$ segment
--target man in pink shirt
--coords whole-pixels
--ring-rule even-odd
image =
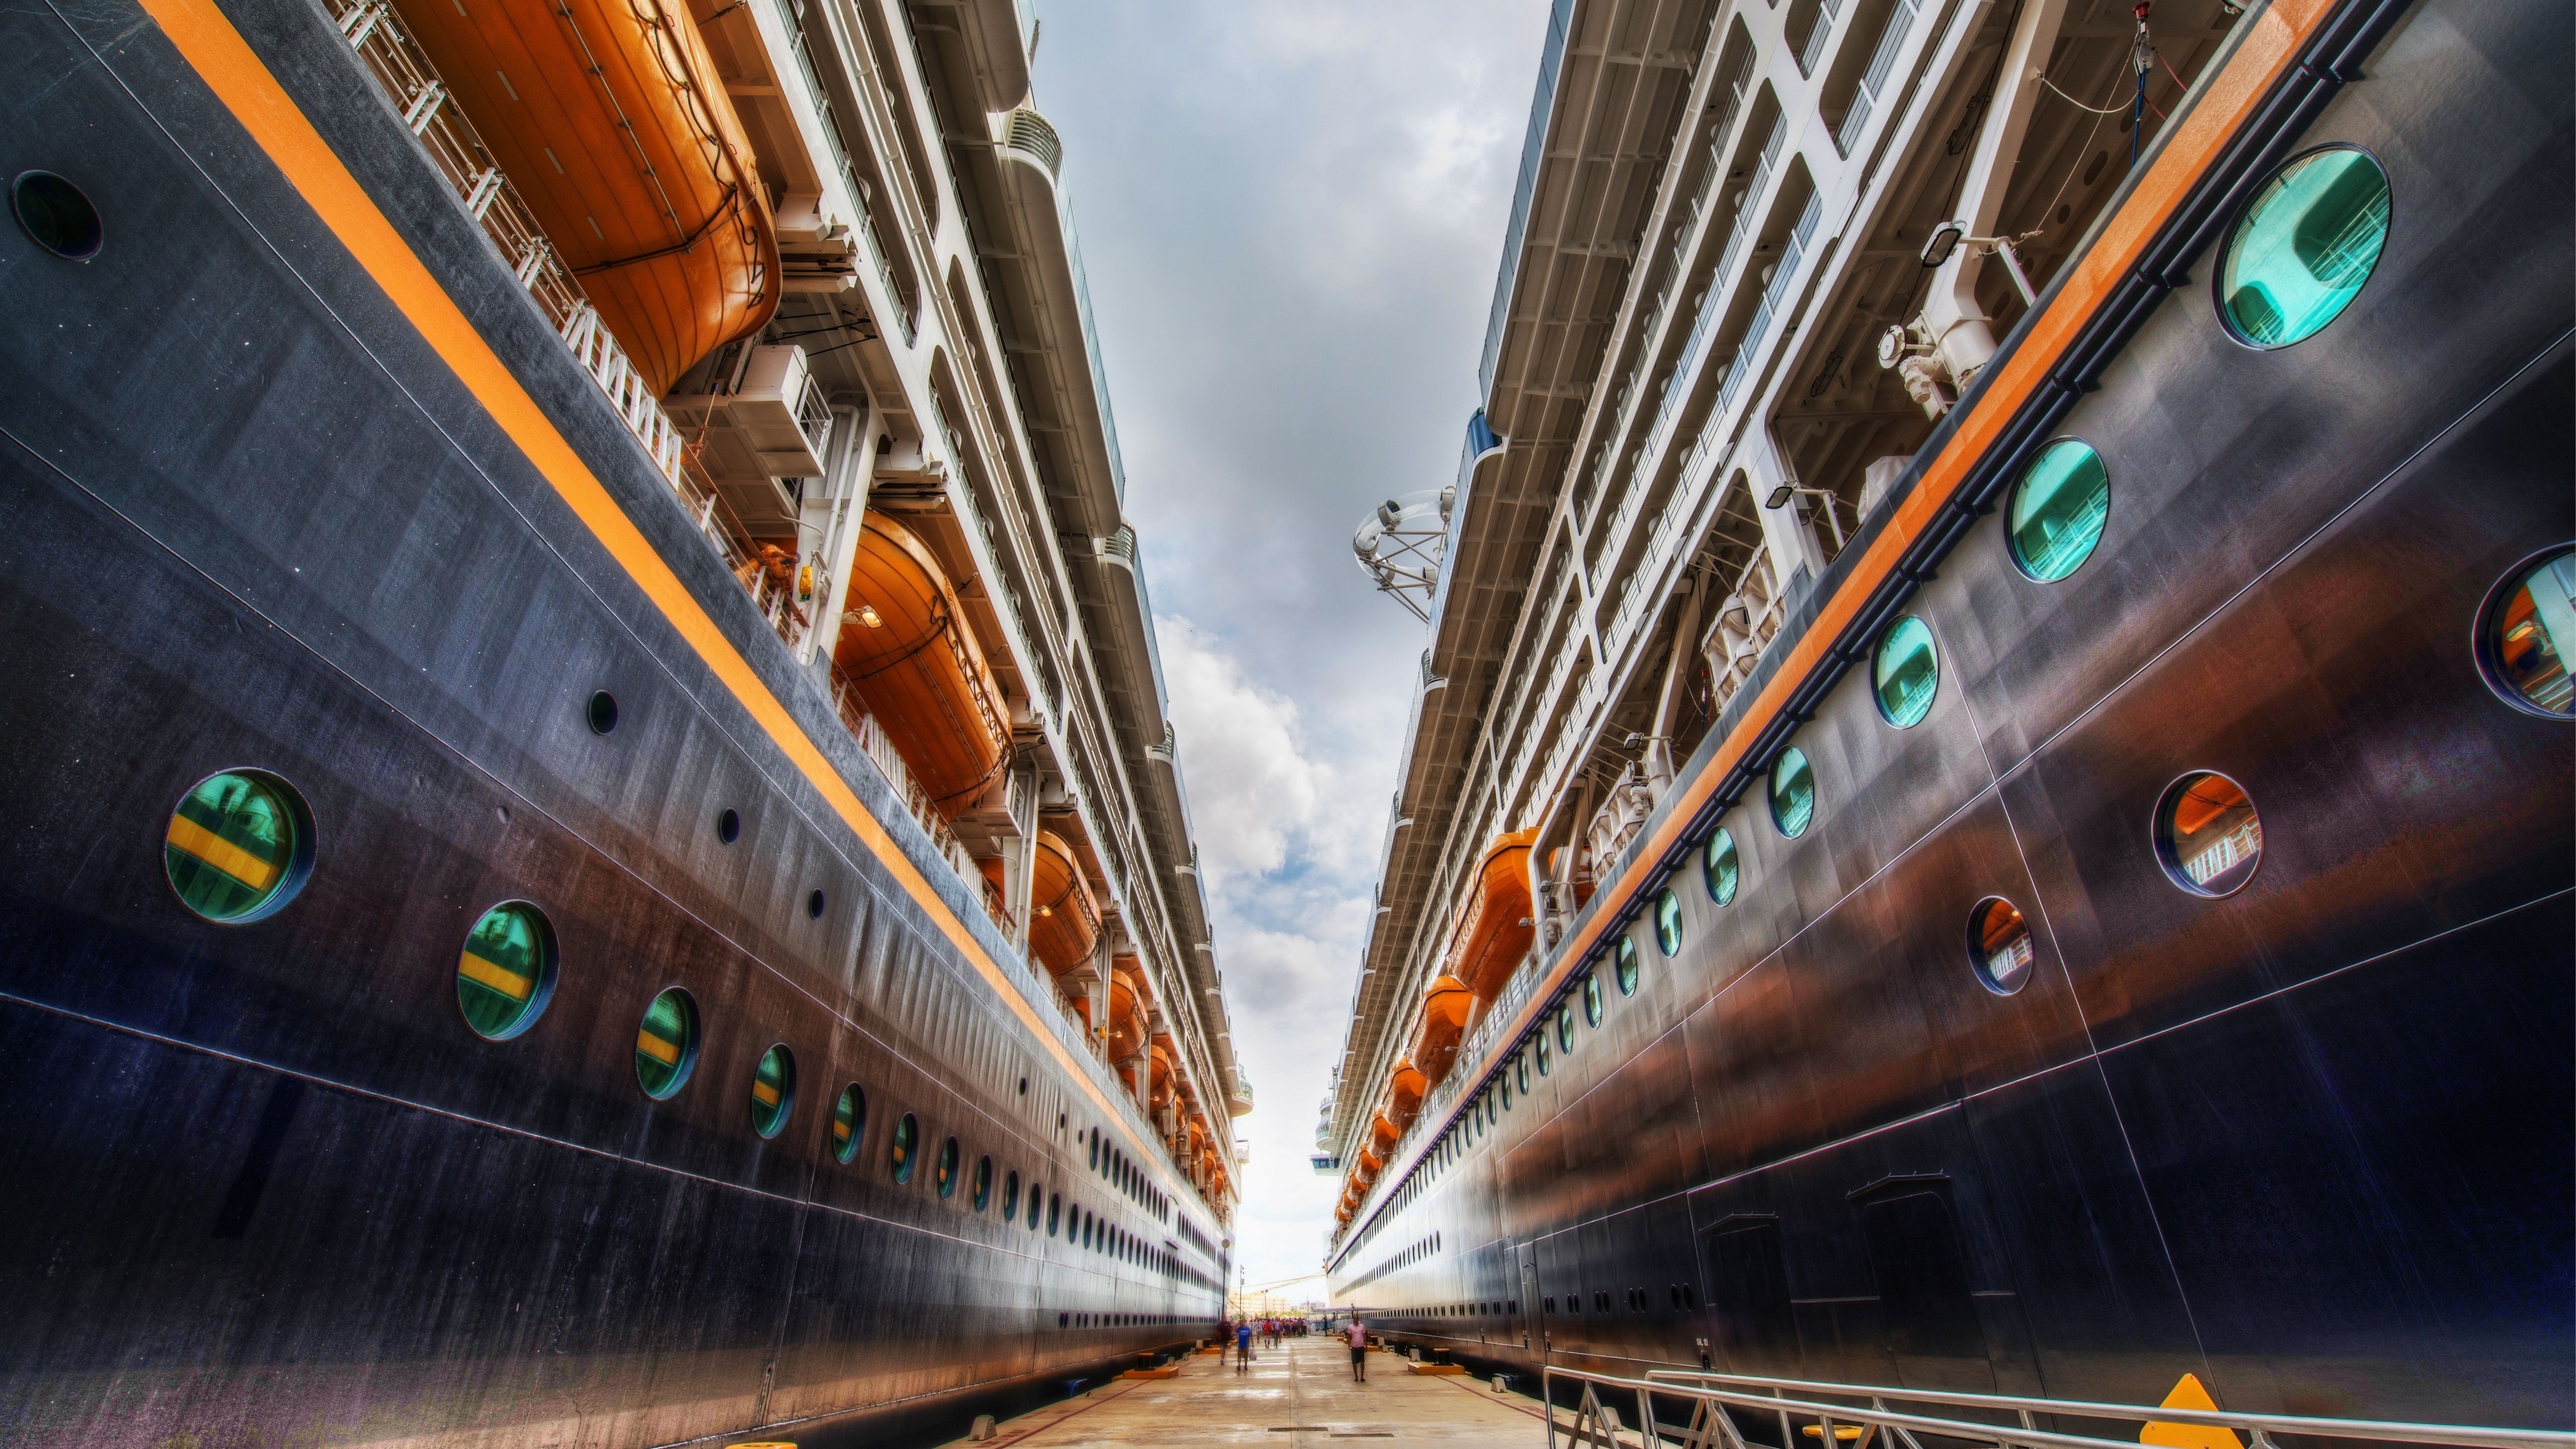
[[[1354,1381],[1365,1384],[1367,1333],[1364,1323],[1355,1314],[1348,1329],[1348,1337]]]

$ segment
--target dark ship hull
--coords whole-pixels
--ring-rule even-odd
[[[963,1431],[967,1415],[1201,1336],[1221,1312],[1227,1253],[1145,1122],[931,848],[412,143],[318,8],[294,3],[144,10],[117,3],[0,16],[0,161],[73,177],[103,213],[106,247],[84,266],[43,254],[13,227],[0,249],[0,655],[8,669],[0,931],[0,1444],[664,1443],[768,1429],[804,1441]],[[215,925],[183,910],[162,864],[173,805],[211,771],[273,771],[309,803],[317,843],[310,880],[290,907],[247,925]],[[539,903],[559,938],[561,973],[545,1015],[514,1040],[483,1041],[459,1018],[458,949],[479,913],[509,898]],[[924,1160],[945,1140],[1063,1201],[1067,1233],[923,1170],[896,1184],[887,1135],[908,1118]],[[637,1090],[637,1018],[671,984],[694,993],[704,1030],[693,1079],[666,1102]],[[802,1085],[785,1132],[766,1141],[751,1128],[753,1065],[774,1042],[795,1049]],[[831,1154],[832,1100],[846,1082],[867,1093],[856,1160]],[[1138,1167],[1125,1192],[1095,1166],[1103,1139]],[[270,75],[300,113],[247,110]],[[613,733],[585,718],[600,691],[618,702]],[[171,15],[215,16],[175,49]],[[425,327],[447,300],[470,329]],[[208,69],[234,26],[248,47]]]
[[[1873,528],[1921,523],[1901,577],[1867,578],[1873,532],[1844,554],[1577,924],[1523,1031],[1571,1010],[1573,1049],[1538,1077],[1527,1034],[1459,1070],[1513,1073],[1511,1108],[1465,1093],[1489,1127],[1388,1166],[1394,1207],[1363,1212],[1334,1266],[1335,1290],[1392,1335],[1517,1374],[1547,1362],[1631,1374],[1662,1368],[2154,1404],[2192,1373],[2230,1410],[2566,1428],[2576,1418],[2571,1329],[2571,970],[2571,742],[2567,724],[2513,708],[2481,676],[2472,634],[2492,589],[2571,537],[2569,16],[2562,5],[2428,3],[2344,10],[2121,272],[2063,280],[2010,345],[2060,350],[1935,521],[1908,510],[1947,424]],[[2209,239],[2280,159],[2331,141],[2362,146],[2388,168],[2394,217],[2379,268],[2338,323],[2294,347],[2262,353],[2229,339],[2214,316]],[[2008,560],[1990,481],[2051,435],[2082,437],[2107,460],[2113,502],[2098,552],[2071,580],[2034,586]],[[2149,837],[2159,793],[2193,769],[2238,780],[2260,809],[2265,848],[2252,883],[2221,901],[2175,889]],[[1903,611],[1935,631],[1944,681],[1927,719],[1900,732],[1874,713],[1866,641]],[[1962,922],[1997,895],[2028,910],[2036,946],[2026,990],[1998,996],[1972,978]],[[1791,741],[1813,762],[1816,823],[1791,841],[1766,816],[1760,772]],[[1722,909],[1700,883],[1699,846],[1723,824],[1742,848],[1742,894]],[[1681,950],[1659,951],[1652,902],[1668,881],[1681,901]],[[1624,932],[1643,979],[1622,997],[1607,953]],[[1596,969],[1607,1010],[1586,1025],[1579,973]],[[2011,351],[1988,369],[1986,401],[2013,384]]]

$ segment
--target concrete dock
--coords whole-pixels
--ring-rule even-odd
[[[1403,1357],[1373,1350],[1368,1356],[1367,1383],[1353,1383],[1346,1344],[1336,1338],[1304,1338],[1257,1350],[1249,1369],[1238,1371],[1231,1356],[1193,1355],[1168,1379],[1124,1379],[1000,1424],[993,1437],[974,1449],[1070,1449],[1075,1446],[1242,1446],[1246,1449],[1320,1449],[1325,1440],[1369,1440],[1395,1446],[1440,1446],[1444,1449],[1529,1449],[1544,1442],[1544,1414],[1535,1399],[1516,1393],[1496,1393],[1489,1382],[1457,1374],[1413,1374]]]

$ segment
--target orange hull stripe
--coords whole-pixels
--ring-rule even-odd
[[[1639,893],[1696,815],[1806,679],[1817,670],[1834,642],[1917,538],[1924,533],[2161,229],[2267,95],[2303,44],[2335,9],[2336,0],[2275,0],[2244,23],[2252,27],[2198,103],[2184,115],[2139,182],[1983,395],[1869,548],[1703,771],[1681,789],[1681,796],[1632,865],[1601,897],[1621,901]],[[1615,914],[1604,911],[1566,945],[1559,967],[1531,994],[1531,1002],[1477,1070],[1480,1077],[1538,1019],[1539,1009],[1609,932]]]
[[[525,1001],[533,991],[534,978],[469,951],[460,958],[459,975],[518,1001]]]
[[[167,836],[167,843],[255,891],[266,891],[277,878],[280,867],[227,840],[186,817],[173,814]]]
[[[1111,1121],[1124,1125],[1109,1101],[995,961],[984,950],[764,684],[435,279],[212,0],[140,0],[173,44],[318,215],[711,671],[932,921]]]

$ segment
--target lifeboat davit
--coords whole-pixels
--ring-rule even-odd
[[[774,222],[747,139],[694,19],[680,0],[403,0],[400,13],[466,116],[656,396],[706,353],[764,326],[777,308],[780,272]]]
[[[834,658],[938,812],[949,820],[973,805],[1007,762],[1009,738],[1001,692],[965,619],[957,596],[936,556],[905,526],[874,512],[866,514]]]
[[[1453,934],[1451,951],[1443,973],[1465,984],[1476,998],[1491,1001],[1501,990],[1527,952],[1533,938],[1533,914],[1527,866],[1536,830],[1500,834],[1488,847],[1478,868],[1478,886]]]

